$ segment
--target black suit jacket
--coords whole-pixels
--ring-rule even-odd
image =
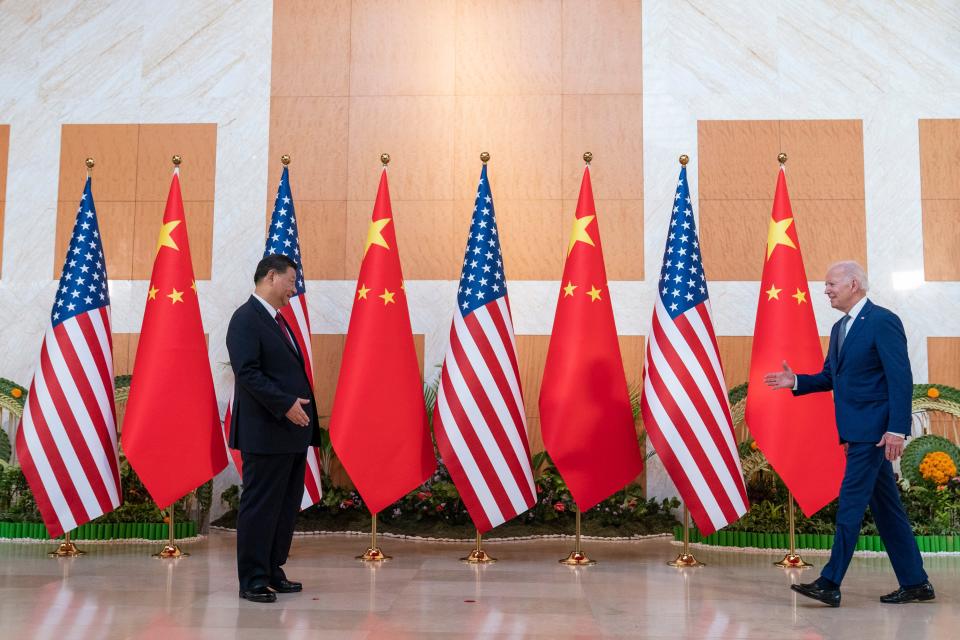
[[[229,447],[248,453],[265,454],[298,453],[306,451],[309,445],[320,445],[320,436],[314,395],[305,371],[302,355],[284,334],[260,301],[252,296],[232,316],[227,332],[226,343],[235,377],[235,387]],[[284,416],[298,397],[311,400],[303,409],[310,418],[310,425],[302,428],[294,424]]]

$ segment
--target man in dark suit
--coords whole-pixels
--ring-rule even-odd
[[[254,274],[255,292],[232,316],[227,333],[226,342],[236,381],[229,446],[242,453],[242,489],[237,524],[237,560],[241,597],[254,602],[276,602],[276,593],[300,592],[303,584],[288,580],[282,568],[287,559],[304,488],[306,453],[309,446],[320,444],[318,423],[313,393],[304,368],[304,358],[288,326],[279,311],[295,293],[296,264],[284,255],[270,255],[260,261]]]
[[[900,499],[891,464],[901,455],[911,424],[912,378],[903,324],[895,314],[867,300],[868,283],[864,270],[857,263],[846,261],[834,264],[826,274],[825,292],[834,308],[846,314],[832,328],[828,352],[822,371],[816,375],[794,374],[785,360],[782,371],[766,374],[764,383],[775,389],[791,389],[795,395],[833,391],[839,438],[846,451],[847,463],[840,491],[835,537],[831,555],[818,580],[812,583],[791,585],[792,590],[835,607],[840,605],[840,586],[855,549],[865,509],[869,505],[900,585],[899,589],[879,599],[886,604],[934,600],[934,590],[927,577],[912,529]]]

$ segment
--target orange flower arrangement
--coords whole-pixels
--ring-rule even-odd
[[[940,391],[935,387],[930,387],[927,392],[927,396],[930,398],[935,399],[939,397],[940,395]]]
[[[953,477],[957,474],[957,469],[955,464],[951,457],[946,453],[941,451],[934,451],[927,454],[923,459],[920,465],[920,471],[923,478],[938,486],[944,485]]]
[[[18,399],[23,395],[23,393],[21,389],[14,387],[11,391],[11,396]]]

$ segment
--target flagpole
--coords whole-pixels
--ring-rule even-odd
[[[784,568],[807,568],[814,565],[806,562],[800,555],[796,553],[795,538],[795,511],[794,500],[792,492],[788,492],[788,500],[789,550],[782,560],[772,564]]]
[[[190,554],[181,550],[176,544],[175,535],[175,502],[168,508],[168,542],[161,551],[152,555],[152,557],[160,559],[175,559],[189,556]]]
[[[488,555],[486,551],[482,549],[482,537],[479,531],[477,529],[475,547],[467,557],[460,558],[461,562],[469,564],[488,564],[497,562],[497,560]]]
[[[391,557],[384,554],[377,544],[377,514],[372,512],[371,537],[371,541],[370,545],[362,555],[355,558],[365,562],[377,562],[391,559]]]
[[[596,561],[588,558],[581,548],[581,511],[577,505],[575,517],[575,549],[566,558],[559,560],[560,563],[570,566],[586,566],[596,564]]]
[[[705,564],[697,560],[694,555],[690,553],[689,542],[689,511],[686,504],[684,504],[683,541],[683,547],[682,551],[675,560],[667,562],[668,565],[680,568],[705,566]]]

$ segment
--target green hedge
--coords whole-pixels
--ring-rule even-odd
[[[143,523],[94,523],[90,522],[80,526],[71,533],[72,540],[99,540],[130,539],[165,540],[169,538],[169,525],[161,522]],[[33,522],[0,522],[0,539],[36,539],[41,540],[50,539],[44,524]],[[175,522],[174,531],[176,539],[192,537],[197,535],[197,523],[193,521]]]
[[[690,542],[713,546],[775,549],[781,550],[789,548],[789,541],[787,533],[766,533],[742,531],[730,531],[722,530],[705,537],[694,527],[690,531],[689,536]],[[916,539],[921,552],[960,552],[960,535],[917,535]],[[827,550],[832,547],[834,536],[830,534],[810,534],[800,533],[795,536],[796,549],[812,549]],[[856,549],[881,552],[886,550],[879,535],[860,535]],[[674,530],[674,540],[683,541],[683,528],[678,526]]]

